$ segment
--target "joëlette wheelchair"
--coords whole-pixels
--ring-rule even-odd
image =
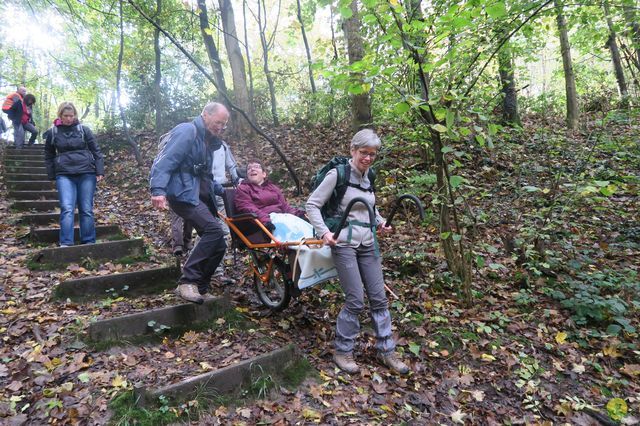
[[[230,228],[233,251],[247,249],[250,258],[254,287],[258,297],[265,306],[275,311],[280,311],[286,308],[293,297],[297,297],[300,293],[297,283],[300,268],[293,265],[297,261],[293,247],[302,244],[310,246],[321,246],[324,242],[320,239],[308,239],[304,241],[278,241],[273,235],[257,218],[256,214],[246,213],[237,214],[235,210],[235,188],[226,188],[223,198],[225,207],[226,216],[220,215]],[[390,225],[397,209],[401,204],[403,200],[408,199],[416,205],[421,221],[424,220],[424,211],[420,201],[416,196],[405,194],[398,198],[385,224]],[[363,198],[356,197],[349,203],[342,217],[337,229],[340,230],[345,224],[349,213],[353,205],[357,203],[363,203],[368,208],[370,224],[375,224],[375,213]],[[335,231],[334,238],[338,238],[339,231]]]

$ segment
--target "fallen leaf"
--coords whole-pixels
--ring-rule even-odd
[[[485,395],[484,391],[478,390],[476,390],[471,392],[472,397],[477,401],[480,402],[484,401]]]
[[[112,381],[111,380],[111,385],[114,387],[125,387],[127,384],[127,382],[125,378],[120,375],[116,375]]]
[[[492,355],[488,354],[482,354],[481,359],[483,360],[481,361],[490,362],[495,361],[496,358]]]
[[[606,357],[607,356],[614,358],[620,357],[622,355],[618,352],[618,348],[613,346],[608,346],[603,349],[603,353]]]
[[[310,420],[316,420],[320,421],[321,417],[320,413],[310,408],[304,408],[302,411],[302,415],[305,419]]]
[[[452,413],[451,414],[451,419],[454,423],[463,424],[464,424],[464,419],[467,415],[460,410],[457,410]]]
[[[206,371],[208,370],[212,370],[215,368],[207,362],[200,362],[199,366],[200,364],[201,369]]]
[[[566,332],[558,332],[555,337],[555,341],[559,344],[564,344],[567,337],[568,336]]]
[[[620,370],[622,373],[627,375],[631,377],[636,377],[640,375],[640,364],[625,364]]]
[[[628,412],[628,408],[626,403],[623,399],[619,398],[614,398],[609,400],[606,406],[608,414],[614,421],[618,421],[622,419]]]

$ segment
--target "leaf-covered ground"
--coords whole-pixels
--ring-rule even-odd
[[[365,314],[356,358],[363,368],[361,374],[351,377],[336,370],[330,359],[334,322],[341,305],[341,295],[335,282],[307,290],[281,314],[263,310],[253,293],[241,253],[229,271],[239,282],[229,290],[235,304],[235,313],[201,329],[141,342],[124,342],[106,349],[88,346],[81,340],[90,321],[177,303],[173,292],[132,299],[112,295],[101,301],[80,304],[50,301],[51,289],[61,280],[173,263],[168,248],[168,216],[151,208],[147,186],[148,172],[156,146],[151,135],[141,135],[146,164],[139,168],[124,150],[115,145],[116,135],[102,135],[100,143],[107,155],[107,175],[96,196],[96,216],[99,223],[119,224],[126,235],[144,238],[149,254],[147,261],[131,265],[83,263],[60,271],[29,271],[25,261],[35,249],[22,239],[29,229],[15,224],[3,186],[0,201],[0,249],[3,259],[0,269],[0,387],[0,424],[103,424],[110,419],[109,401],[135,386],[161,386],[248,358],[291,342],[297,345],[318,373],[296,389],[272,388],[269,397],[198,406],[196,402],[174,406],[169,402],[159,406],[164,422],[179,419],[200,424],[401,424],[613,424],[614,420],[634,425],[640,416],[640,350],[637,345],[640,255],[639,186],[640,154],[638,121],[621,119],[594,123],[583,133],[566,134],[557,123],[526,122],[524,130],[506,132],[495,139],[492,151],[471,143],[454,145],[450,154],[460,197],[456,201],[469,232],[464,238],[466,245],[472,241],[474,258],[473,303],[465,306],[459,286],[448,272],[438,243],[437,208],[424,142],[401,129],[381,129],[386,141],[395,145],[383,154],[379,197],[383,213],[395,194],[408,191],[418,194],[427,207],[427,220],[420,226],[410,210],[399,216],[394,235],[383,239],[384,265],[398,346],[413,372],[405,378],[394,375],[375,361],[372,331]],[[333,154],[346,154],[349,131],[342,127],[301,129],[280,127],[272,133],[306,185],[314,171]],[[240,163],[257,156],[269,164],[272,177],[292,194],[293,184],[267,144],[257,140],[258,152],[249,151],[249,144],[230,141]],[[291,197],[292,202],[302,204],[305,197]],[[133,422],[133,413],[118,420]]]

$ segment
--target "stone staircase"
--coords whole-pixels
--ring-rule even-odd
[[[28,267],[35,270],[58,271],[73,263],[82,264],[89,262],[115,262],[125,258],[129,264],[145,257],[146,250],[143,240],[139,238],[127,238],[117,225],[101,224],[96,227],[97,241],[93,244],[58,247],[58,196],[54,182],[47,180],[44,162],[43,145],[34,145],[22,149],[4,148],[4,178],[9,198],[13,201],[10,207],[12,222],[29,227],[29,233],[25,236],[35,248],[29,258]],[[110,317],[110,310],[106,309],[97,315],[97,320],[86,327],[84,335],[87,342],[108,342],[154,335],[154,324],[161,324],[167,327],[188,330],[222,316],[232,307],[229,295],[227,291],[223,295],[199,305],[182,303]],[[175,287],[179,269],[169,265],[126,272],[72,279],[63,279],[53,290],[52,299],[81,303],[103,298],[114,293],[130,298],[143,298],[147,296],[160,294]],[[185,378],[179,382],[169,385],[160,382],[154,387],[136,389],[140,405],[156,401],[159,396],[184,400],[205,389],[222,394],[234,392],[246,384],[248,373],[254,365],[266,372],[277,372],[285,366],[299,360],[299,351],[294,347],[285,347],[203,375]],[[77,245],[79,229],[76,225],[75,233]]]

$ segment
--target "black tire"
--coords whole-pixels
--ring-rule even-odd
[[[253,276],[254,282],[254,287],[258,297],[263,304],[270,309],[276,311],[280,311],[284,309],[288,306],[291,299],[291,288],[292,284],[288,276],[288,269],[286,264],[279,258],[274,258],[272,263],[271,274],[267,283],[264,283],[254,272]],[[261,254],[251,254],[255,265],[260,273],[264,273],[267,269],[271,259]]]

